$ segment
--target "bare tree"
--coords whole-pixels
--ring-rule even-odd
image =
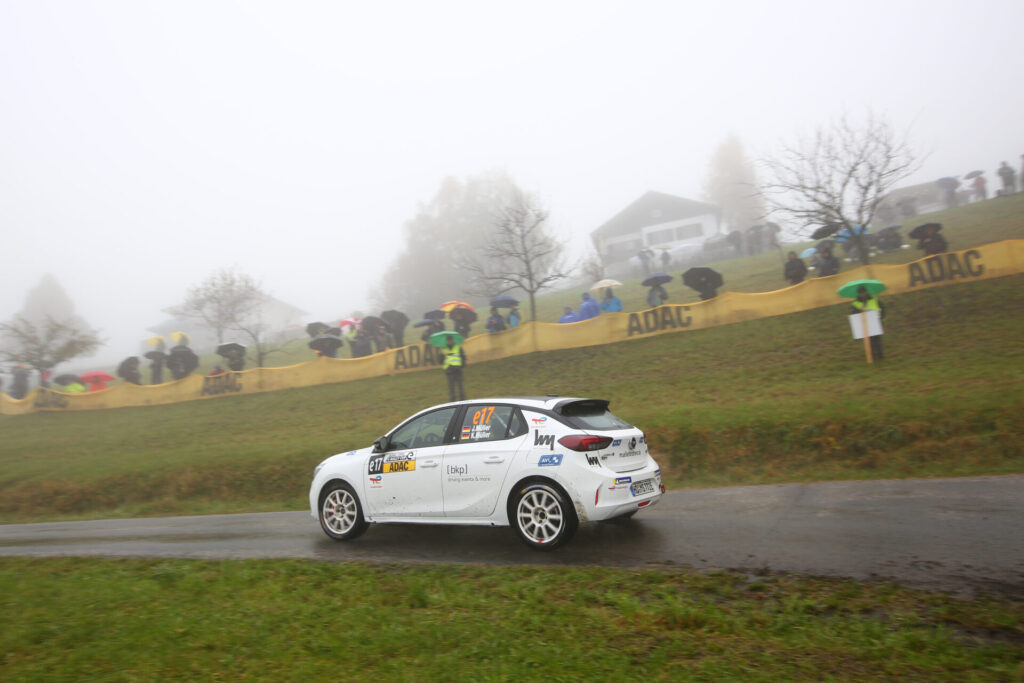
[[[248,350],[255,353],[257,367],[263,367],[266,359],[272,354],[281,352],[281,348],[273,348],[267,339],[267,335],[270,330],[269,325],[263,320],[262,311],[262,304],[266,302],[268,296],[262,295],[257,305],[248,317],[235,323],[232,329],[243,334],[248,342]]]
[[[797,222],[803,235],[817,228],[831,227],[831,234],[844,230],[848,234],[862,262],[869,264],[868,246],[858,227],[869,227],[883,198],[897,183],[917,170],[919,162],[904,133],[899,135],[887,120],[870,113],[862,127],[851,123],[845,116],[827,126],[818,128],[813,136],[783,147],[780,154],[763,162],[772,179],[763,186],[771,210],[789,216]]]
[[[559,280],[568,277],[571,269],[566,266],[564,256],[566,246],[547,231],[548,213],[536,204],[535,200],[521,192],[517,192],[512,199],[501,211],[492,234],[479,251],[479,255],[463,259],[459,265],[471,274],[471,288],[474,292],[491,297],[514,290],[521,290],[529,296],[531,319],[536,319],[535,297],[538,292]]]
[[[228,269],[221,269],[208,277],[201,283],[189,289],[185,303],[171,312],[197,320],[215,333],[219,344],[224,342],[224,332],[230,329],[236,329],[250,318],[260,305],[266,296],[256,281],[248,275]]]
[[[60,321],[48,316],[41,322],[35,323],[22,316],[17,316],[13,320],[0,324],[0,358],[7,361],[27,364],[41,372],[77,357],[90,354],[104,343],[93,330],[73,320]]]

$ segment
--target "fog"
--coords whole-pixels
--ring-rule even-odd
[[[443,178],[503,169],[550,208],[552,225],[582,254],[591,231],[649,189],[700,199],[709,156],[728,134],[738,135],[753,158],[845,112],[857,117],[870,107],[907,131],[926,159],[909,184],[986,168],[991,183],[1000,160],[1019,168],[1024,145],[1022,95],[1024,2],[895,2],[817,3],[541,2],[487,3],[46,2],[0,2],[0,320],[10,319],[42,275],[52,273],[73,299],[78,313],[110,341],[94,360],[112,361],[136,353],[148,327],[168,318],[160,310],[182,301],[186,289],[220,267],[234,267],[257,278],[269,293],[322,319],[336,319],[367,305],[368,295],[401,239],[403,222],[435,194]]]

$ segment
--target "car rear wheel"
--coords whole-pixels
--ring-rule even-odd
[[[576,513],[566,495],[557,487],[551,484],[542,482],[534,482],[523,485],[515,492],[510,505],[510,521],[518,536],[531,548],[544,551],[552,550],[566,544],[576,532],[578,525]]]
[[[329,537],[336,540],[348,540],[356,538],[364,532],[368,525],[363,516],[360,502],[354,491],[346,482],[334,482],[326,487],[321,495],[319,519],[322,528]]]

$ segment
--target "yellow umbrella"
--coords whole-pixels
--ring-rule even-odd
[[[190,340],[189,336],[185,332],[176,331],[171,334],[172,340],[177,344],[188,344]]]
[[[154,346],[154,347],[166,342],[165,338],[161,336],[153,336],[149,338],[148,337],[147,342],[150,346]]]

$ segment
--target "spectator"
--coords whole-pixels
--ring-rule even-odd
[[[614,295],[612,288],[610,287],[605,289],[604,296],[600,306],[603,312],[619,312],[623,310],[622,303],[620,299]]]
[[[926,255],[934,255],[946,252],[949,247],[945,239],[938,230],[934,228],[918,242],[918,248],[925,252]]]
[[[1003,161],[998,171],[1003,187],[1000,193],[1003,196],[1015,193],[1016,189],[1016,173],[1013,168],[1008,165],[1007,162]]]
[[[649,289],[646,299],[647,303],[650,308],[654,308],[663,304],[668,297],[668,294],[662,285],[655,285]]]
[[[987,199],[987,182],[983,175],[978,175],[973,182],[973,186],[975,197],[975,201],[981,201]]]
[[[588,292],[583,292],[581,296],[582,300],[578,315],[580,320],[584,320],[596,317],[601,313],[600,307],[595,299],[591,298]]]
[[[493,334],[503,331],[507,329],[505,321],[498,311],[497,307],[492,307],[490,316],[486,322],[486,328],[488,332]]]
[[[565,306],[564,311],[558,321],[560,323],[570,323],[579,322],[580,318],[578,314],[574,312],[571,306]]]
[[[838,273],[840,267],[838,259],[832,254],[831,249],[825,249],[821,254],[821,264],[818,272],[820,277],[824,277],[834,275]]]
[[[521,315],[518,309],[516,304],[512,304],[509,311],[507,322],[508,324],[508,328],[514,328],[518,326],[521,322]]]
[[[798,255],[793,251],[788,252],[787,260],[784,267],[784,278],[789,284],[794,285],[803,281],[806,277],[808,270],[806,264],[796,256]]]

